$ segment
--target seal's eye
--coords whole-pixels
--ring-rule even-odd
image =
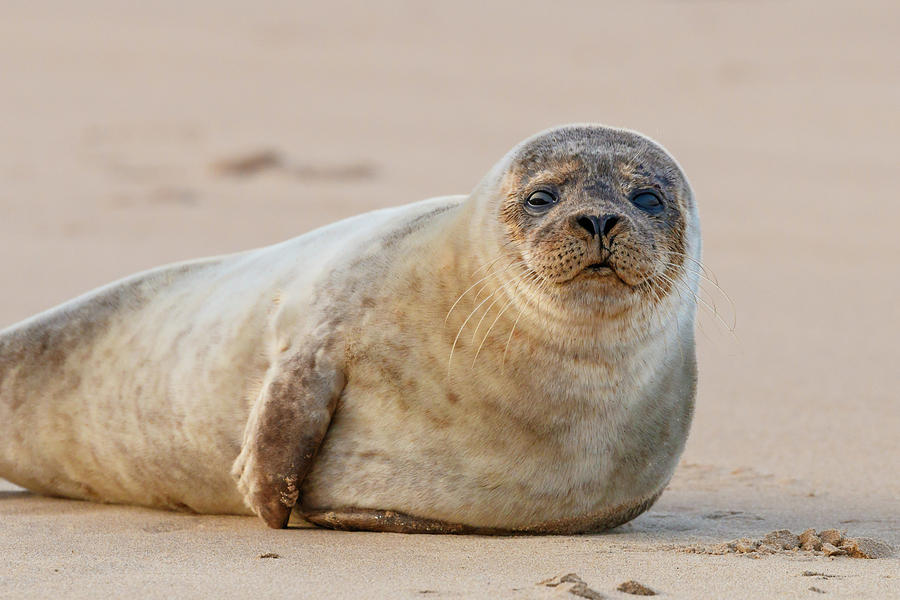
[[[656,193],[648,191],[640,191],[632,197],[631,202],[640,209],[650,214],[657,214],[663,211],[664,206],[658,195]]]
[[[529,195],[525,203],[526,208],[530,213],[535,214],[543,213],[548,210],[557,202],[557,198],[553,193],[543,190],[538,190]]]

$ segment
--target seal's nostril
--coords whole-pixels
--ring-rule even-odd
[[[600,216],[594,215],[583,215],[576,218],[576,223],[593,236],[599,236],[601,235],[608,236],[611,231],[620,220],[618,216],[609,214]]]
[[[619,217],[612,215],[606,215],[601,218],[602,226],[602,234],[608,236],[611,231],[615,225],[620,221]]]
[[[599,235],[602,227],[597,216],[591,215],[583,215],[576,219],[577,224],[588,232],[593,236]]]

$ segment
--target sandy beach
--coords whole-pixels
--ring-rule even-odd
[[[572,598],[573,583],[538,585],[557,575],[573,573],[604,598],[630,598],[616,587],[632,579],[669,598],[869,598],[900,598],[900,268],[898,140],[900,136],[900,7],[897,3],[656,1],[621,3],[456,2],[445,7],[422,3],[158,2],[146,5],[95,2],[7,3],[0,10],[0,328],[127,274],[169,262],[269,245],[358,212],[471,190],[491,165],[520,139],[554,124],[588,121],[635,129],[658,139],[678,158],[695,189],[704,231],[704,260],[726,294],[707,284],[699,320],[700,387],[692,432],[679,469],[660,501],[640,518],[607,534],[566,537],[419,536],[298,529],[272,531],[256,518],[192,515],[40,497],[0,480],[0,598],[176,597],[425,598]],[[894,545],[894,556],[870,560],[790,550],[773,554],[713,553],[716,544],[784,529],[797,533],[809,528],[841,530]]]

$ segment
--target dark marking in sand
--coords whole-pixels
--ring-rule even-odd
[[[216,161],[212,166],[213,170],[220,175],[244,177],[257,174],[267,170],[283,168],[283,160],[279,152],[271,149],[265,149]]]
[[[217,175],[233,177],[247,177],[257,175],[269,171],[276,171],[301,179],[313,181],[353,181],[371,179],[375,177],[378,172],[374,164],[367,162],[357,162],[342,164],[320,165],[312,164],[290,164],[279,151],[272,149],[264,149],[218,160],[212,164],[212,169]]]

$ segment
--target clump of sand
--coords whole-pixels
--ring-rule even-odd
[[[686,552],[706,554],[726,554],[731,553],[744,554],[756,559],[764,555],[802,552],[823,556],[847,556],[853,558],[873,559],[890,557],[893,553],[893,547],[882,541],[864,537],[854,538],[846,537],[844,532],[834,529],[829,529],[818,532],[813,529],[808,529],[797,535],[785,529],[770,532],[760,539],[741,538],[724,543],[710,546],[694,545],[683,548]]]
[[[621,584],[617,588],[617,590],[628,594],[644,596],[649,596],[658,595],[655,591],[633,580],[629,580]]]
[[[570,573],[561,575],[539,582],[538,585],[556,588],[562,592],[567,592],[577,597],[584,598],[591,600],[602,600],[606,597],[600,593],[588,587],[586,583],[575,573]]]
[[[601,600],[607,598],[602,593],[590,588],[575,572],[562,575],[558,575],[552,578],[540,582],[536,585],[555,588],[558,593],[567,593],[582,598],[586,598],[590,600]],[[648,596],[658,595],[656,591],[633,580],[629,580],[619,585],[616,589],[622,592],[633,595]]]

